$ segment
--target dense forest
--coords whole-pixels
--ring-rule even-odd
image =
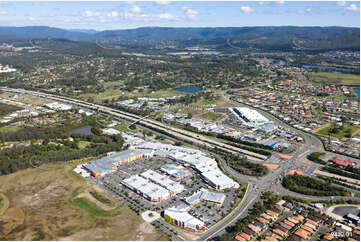
[[[10,149],[5,148],[0,150],[0,175],[12,173],[18,170],[36,166],[44,163],[66,161],[88,157],[95,157],[113,151],[119,151],[123,149],[123,140],[121,135],[103,135],[100,129],[96,123],[89,119],[82,122],[71,123],[71,121],[67,121],[64,125],[52,127],[26,127],[14,132],[0,132],[0,140],[3,142],[15,141],[20,142]],[[83,135],[70,132],[77,127],[82,127],[93,123],[92,134],[88,135]],[[73,140],[65,139],[72,136]]]
[[[286,188],[292,191],[303,194],[307,195],[318,196],[345,196],[349,195],[349,192],[341,188],[329,185],[330,184],[325,183],[313,178],[305,176],[294,174],[296,175],[289,175],[283,178],[282,185]]]

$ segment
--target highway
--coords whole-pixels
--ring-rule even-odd
[[[319,138],[291,127],[275,117],[261,110],[256,109],[266,116],[280,123],[290,129],[296,132],[304,138],[304,144],[300,145],[298,150],[293,154],[291,158],[280,163],[278,169],[269,172],[267,176],[260,178],[242,175],[234,170],[220,157],[214,154],[221,162],[227,173],[241,180],[249,182],[248,189],[241,202],[225,217],[206,231],[202,233],[191,233],[198,240],[206,240],[222,233],[226,227],[231,225],[240,218],[244,218],[248,213],[250,208],[255,204],[262,193],[270,190],[281,195],[288,194],[311,200],[331,200],[338,199],[338,197],[317,197],[307,196],[291,192],[281,186],[280,183],[283,177],[292,169],[297,169],[302,171],[302,161],[306,159],[307,155],[316,151],[324,151],[323,145]],[[121,111],[100,105],[86,102],[66,97],[50,94],[19,89],[0,88],[0,90],[36,96],[67,103],[104,113],[119,118],[134,122],[146,127],[154,128],[165,133],[159,133],[167,137],[167,133],[172,140],[184,140],[192,142],[195,145],[206,146],[211,148],[216,147],[232,153],[241,153],[246,155],[248,159],[252,161],[271,162],[277,157],[277,153],[268,158],[253,152],[237,148],[219,141],[210,139],[209,137],[197,134],[170,126],[163,124],[163,123],[143,118],[137,115]],[[183,229],[175,228],[178,233],[177,240],[191,240],[185,235]],[[309,175],[312,170],[308,170],[304,172]],[[355,199],[357,198],[343,197],[343,199]]]
[[[206,146],[213,149],[216,145],[220,149],[233,153],[241,153],[247,156],[248,159],[252,161],[263,161],[268,157],[263,155],[239,148],[233,146],[200,134],[196,134],[192,132],[170,126],[154,120],[144,118],[140,116],[130,113],[111,108],[101,105],[91,103],[75,99],[52,94],[45,93],[32,91],[21,89],[17,89],[7,88],[1,87],[0,90],[11,92],[36,96],[67,103],[99,112],[115,116],[127,120],[131,122],[135,122],[146,126],[157,129],[179,138],[179,139],[186,140],[199,145]]]

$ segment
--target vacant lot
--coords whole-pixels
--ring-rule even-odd
[[[69,163],[46,164],[39,169],[30,169],[22,170],[12,174],[0,177],[0,194],[3,194],[1,204],[4,205],[4,195],[9,201],[9,206],[0,217],[0,240],[166,240],[167,238],[164,234],[143,221],[140,217],[128,208],[123,206],[115,199],[109,196],[100,189],[73,172],[74,164]]]
[[[358,126],[346,125],[342,128],[339,129],[338,132],[334,133],[330,132],[333,126],[332,124],[328,125],[325,125],[322,129],[318,129],[315,133],[319,135],[325,136],[329,136],[334,137],[340,139],[344,138],[348,136],[349,133],[351,137],[358,133],[359,132],[359,128]]]
[[[346,74],[334,72],[320,72],[316,73],[313,73],[312,76],[313,79],[318,82],[333,84],[348,85],[360,85],[360,76],[358,75]]]

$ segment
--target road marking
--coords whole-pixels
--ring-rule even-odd
[[[302,157],[304,155],[310,151],[311,150],[308,150],[298,156],[298,158]]]

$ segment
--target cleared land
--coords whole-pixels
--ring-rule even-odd
[[[168,240],[164,234],[142,220],[140,216],[136,214],[127,207],[123,207],[117,200],[109,196],[103,191],[72,171],[76,164],[72,163],[58,163],[56,164],[48,164],[41,167],[50,170],[34,169],[28,169],[0,177],[0,191],[9,201],[9,206],[0,218],[0,240]],[[2,196],[2,205],[4,205],[4,197]]]
[[[331,84],[350,85],[360,85],[360,76],[356,75],[339,73],[335,72],[317,72],[319,73],[314,73],[312,74],[312,78],[317,82],[327,83]]]

